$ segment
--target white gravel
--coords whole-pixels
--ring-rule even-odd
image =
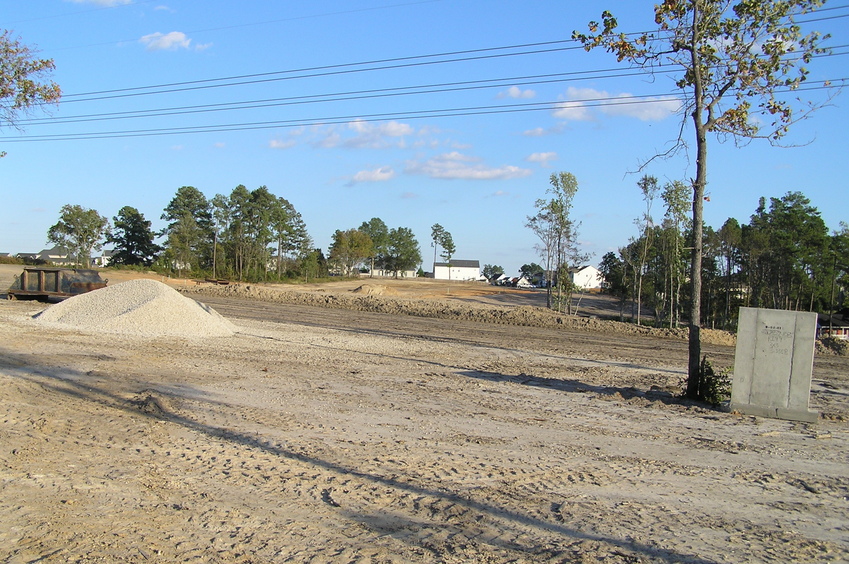
[[[196,338],[230,336],[235,333],[236,327],[210,307],[186,297],[163,283],[153,280],[139,279],[118,284],[69,298],[51,306],[35,316],[36,322],[47,325],[58,325],[66,328],[71,327],[82,330],[151,337],[166,336],[173,337]]]

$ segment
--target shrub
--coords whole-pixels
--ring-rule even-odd
[[[715,407],[730,399],[731,389],[731,371],[727,369],[716,371],[705,355],[700,365],[700,370],[701,374],[699,395],[701,400]]]

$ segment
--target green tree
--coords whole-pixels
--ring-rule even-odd
[[[226,255],[223,251],[221,243],[221,236],[229,227],[231,211],[228,197],[221,194],[216,194],[210,201],[211,226],[213,234],[213,258],[212,266],[213,278],[217,278],[219,273],[219,253],[223,254],[222,260],[226,265]]]
[[[434,275],[435,273],[435,267],[437,255],[437,251],[445,234],[445,229],[438,222],[431,227],[431,245],[434,249]]]
[[[320,249],[314,249],[303,254],[300,263],[300,270],[304,277],[304,280],[307,284],[311,278],[313,279],[327,275],[327,266],[325,257]]]
[[[196,249],[197,241],[202,238],[202,233],[195,218],[187,211],[181,211],[179,216],[175,217],[167,233],[167,240],[166,245],[170,262],[170,268],[177,271],[179,276],[183,275],[184,271],[193,271],[197,265],[198,255]]]
[[[344,231],[336,230],[333,235],[333,239],[329,254],[330,262],[339,265],[344,276],[351,276],[357,266],[373,254],[373,244],[370,237],[365,233],[357,229],[350,229]]]
[[[449,286],[448,291],[450,294],[451,268],[451,259],[456,251],[456,247],[450,232],[443,230],[439,237],[439,245],[442,249],[440,256],[444,260],[448,267],[448,282]]]
[[[741,260],[742,229],[738,221],[730,217],[721,227],[717,233],[719,248],[719,254],[721,263],[720,268],[721,275],[724,280],[724,288],[723,311],[721,327],[725,329],[730,329],[734,326],[735,312],[737,311],[735,298],[739,287],[739,271]]]
[[[599,266],[599,271],[603,278],[603,289],[611,295],[619,298],[620,308],[620,321],[624,321],[624,308],[630,297],[630,288],[627,275],[627,266],[625,262],[612,251],[604,255]]]
[[[456,247],[450,232],[445,231],[440,240],[440,247],[443,249],[439,256],[450,266],[451,259],[456,251]],[[449,271],[449,279],[450,277],[450,269]]]
[[[763,138],[778,143],[794,122],[808,115],[816,106],[797,102],[796,90],[809,74],[805,65],[816,55],[823,53],[820,42],[827,37],[815,32],[804,34],[794,18],[822,6],[822,0],[665,0],[654,8],[657,31],[632,37],[615,31],[619,23],[609,11],[602,12],[602,23],[590,22],[588,34],[573,32],[573,38],[581,42],[588,51],[600,46],[615,55],[618,61],[640,66],[650,71],[659,66],[679,69],[677,84],[683,95],[681,119],[692,124],[696,151],[696,175],[693,182],[691,284],[687,397],[701,400],[701,347],[700,343],[703,234],[703,206],[708,176],[708,135],[730,136],[736,140]],[[683,147],[685,128],[682,123],[681,134],[675,147]]]
[[[551,199],[538,199],[535,203],[537,214],[527,218],[526,227],[530,228],[540,239],[540,244],[536,247],[544,259],[547,282],[547,307],[555,307],[559,312],[566,304],[569,314],[573,313],[571,296],[574,288],[568,273],[569,267],[576,267],[588,259],[587,255],[580,253],[578,246],[578,225],[570,217],[573,201],[578,189],[578,182],[574,175],[568,172],[552,173],[549,180],[550,186],[546,192]],[[556,296],[552,294],[551,280],[555,283]]]
[[[1,30],[0,35],[0,128],[9,126],[18,128],[18,115],[27,114],[33,108],[43,108],[48,105],[58,103],[62,93],[59,85],[51,81],[49,77],[55,68],[53,59],[37,59],[35,49],[25,45],[8,30]],[[6,152],[0,152],[0,157],[4,156]]]
[[[70,255],[74,257],[77,264],[90,268],[91,264],[91,252],[102,248],[101,241],[107,234],[109,230],[109,224],[108,219],[102,216],[95,210],[84,208],[78,205],[65,205],[61,208],[59,221],[48,229],[47,241],[68,249]]]
[[[373,276],[377,259],[386,255],[388,251],[389,239],[389,230],[385,223],[379,218],[371,218],[368,222],[364,222],[358,229],[368,235],[372,241],[372,253],[370,257],[366,257],[370,259],[370,276]]]
[[[411,229],[402,227],[389,230],[387,253],[383,259],[384,269],[393,273],[397,279],[399,273],[416,268],[422,261],[421,251],[418,243]]]
[[[635,222],[640,229],[639,250],[639,266],[637,272],[637,289],[636,293],[637,313],[636,319],[637,325],[641,325],[641,312],[644,274],[649,251],[654,241],[654,223],[651,210],[660,188],[656,177],[645,175],[638,182],[638,186],[642,194],[646,209],[644,213]]]
[[[266,186],[261,186],[251,192],[244,216],[249,254],[248,270],[252,273],[254,280],[266,279],[271,262],[270,245],[273,239],[273,213],[279,203],[276,197],[270,193]]]
[[[228,197],[229,209],[229,224],[226,234],[227,247],[231,263],[230,269],[239,280],[244,280],[250,254],[248,218],[250,201],[250,192],[245,186],[240,184],[233,189]]]
[[[523,264],[519,270],[519,274],[531,280],[535,277],[545,274],[545,269],[540,265],[533,262],[529,264]]]
[[[177,191],[176,195],[165,208],[161,218],[169,222],[164,231],[168,238],[166,245],[179,244],[179,250],[175,249],[173,254],[180,263],[179,271],[195,267],[202,269],[212,265],[212,244],[214,239],[209,201],[198,189],[190,186],[182,186]],[[180,232],[174,237],[170,236],[176,231]]]
[[[781,198],[771,198],[768,209],[765,198],[761,198],[757,209],[746,229],[742,230],[744,259],[748,266],[754,306],[778,309],[814,310],[815,303],[824,306],[828,303],[827,293],[830,270],[827,259],[829,241],[828,230],[818,211],[801,192],[789,192]]]
[[[663,233],[664,264],[666,269],[665,278],[668,282],[669,308],[669,327],[678,327],[680,316],[681,290],[685,276],[686,268],[684,264],[684,232],[690,228],[686,210],[690,207],[689,188],[684,182],[674,181],[666,184],[663,189],[661,196],[664,202],[665,210]]]
[[[828,285],[829,289],[828,303],[829,321],[829,334],[833,333],[833,324],[832,315],[846,306],[846,291],[849,287],[849,225],[841,221],[839,229],[832,234],[829,243],[829,255],[825,263],[829,273]]]
[[[501,266],[488,264],[485,264],[482,270],[483,276],[487,278],[491,282],[498,278],[504,274],[504,270]]]
[[[106,238],[107,243],[115,245],[115,253],[110,260],[110,264],[127,265],[139,265],[150,266],[162,248],[154,243],[155,235],[151,228],[151,222],[145,219],[143,214],[131,206],[124,206],[119,211],[117,216],[113,217],[113,228]]]

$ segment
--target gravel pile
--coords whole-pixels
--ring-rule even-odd
[[[72,297],[49,307],[34,317],[38,323],[49,325],[53,324],[85,330],[151,337],[163,336],[193,338],[229,336],[234,334],[236,327],[211,308],[187,297],[166,285],[155,280],[139,279],[119,284]]]

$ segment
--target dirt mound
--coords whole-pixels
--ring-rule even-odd
[[[379,284],[364,284],[352,290],[353,293],[361,294],[366,295],[377,295],[377,296],[386,294],[391,293],[387,287],[387,286]]]
[[[92,331],[152,337],[164,336],[194,338],[229,336],[235,332],[235,327],[211,308],[184,296],[168,286],[154,280],[138,279],[75,296],[51,306],[35,316],[36,322]]]
[[[445,319],[451,319],[521,326],[577,329],[627,335],[640,335],[687,340],[687,329],[660,329],[619,322],[588,317],[569,316],[549,309],[531,306],[496,306],[477,304],[469,304],[446,300],[387,297],[371,294],[367,291],[338,293],[314,293],[252,285],[231,284],[226,286],[204,286],[184,291],[192,293],[312,306]],[[734,335],[723,331],[703,329],[702,334],[702,343],[734,346],[736,342]],[[381,285],[364,285],[359,288],[373,287]]]

